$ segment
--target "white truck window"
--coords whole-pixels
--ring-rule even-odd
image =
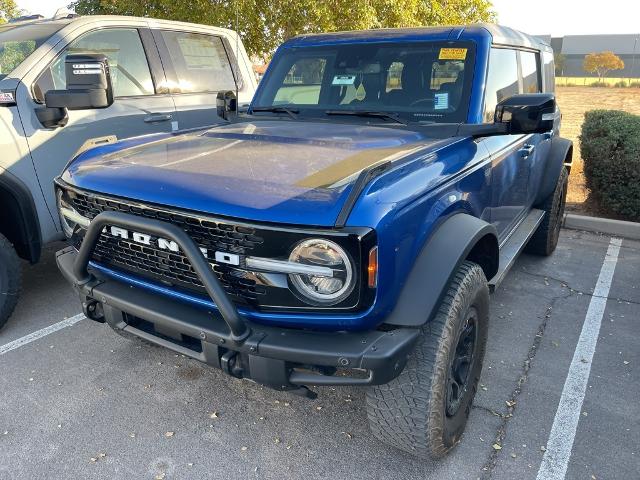
[[[224,91],[237,89],[233,75],[232,68],[221,38],[210,35],[173,31],[162,31],[162,35],[169,52],[177,78],[179,93],[199,93]]]
[[[115,97],[125,97],[151,95],[155,93],[154,87],[147,60],[137,29],[113,28],[87,33],[71,43],[63,52],[41,75],[37,81],[34,90],[37,99],[43,101],[45,91],[53,89],[66,89],[65,70],[65,60],[67,54],[89,53],[107,55],[109,63],[112,83]]]

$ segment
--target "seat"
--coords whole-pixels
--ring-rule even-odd
[[[387,105],[392,105],[409,106],[414,102],[421,99],[426,98],[426,90],[423,84],[423,80],[422,69],[419,61],[409,61],[404,64],[401,75],[401,88],[392,90],[385,95],[384,102]]]

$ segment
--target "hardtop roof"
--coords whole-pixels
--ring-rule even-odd
[[[537,49],[542,50],[551,50],[549,44],[541,39],[507,27],[488,23],[478,23],[464,26],[447,26],[400,28],[385,28],[365,30],[322,33],[298,35],[284,43],[288,46],[297,46],[328,45],[336,43],[353,43],[377,41],[385,41],[455,40],[473,37],[489,37],[493,44]]]

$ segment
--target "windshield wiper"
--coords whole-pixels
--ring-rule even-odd
[[[407,123],[401,120],[399,116],[395,114],[390,112],[376,111],[354,110],[326,110],[324,114],[331,115],[347,115],[365,117],[374,117],[386,119],[389,119],[403,125],[407,125]]]
[[[297,115],[300,111],[298,109],[294,109],[283,106],[258,106],[251,109],[252,112],[264,112],[281,113],[285,113],[289,115],[292,119],[297,120]]]

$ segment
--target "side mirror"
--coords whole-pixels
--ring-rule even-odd
[[[504,124],[507,128],[507,133],[512,134],[520,134],[543,133],[553,130],[556,116],[556,103],[555,96],[550,93],[536,93],[534,94],[520,94],[514,95],[504,100],[497,105],[495,111],[494,122],[498,124]]]
[[[113,94],[107,57],[102,54],[74,54],[66,56],[65,63],[65,70],[67,86],[67,90],[50,90],[45,93],[45,104],[47,108],[75,110],[108,108],[113,102]]]
[[[229,118],[232,112],[237,112],[237,99],[235,93],[232,91],[223,91],[218,93],[216,98],[217,114],[220,117],[226,120]]]

